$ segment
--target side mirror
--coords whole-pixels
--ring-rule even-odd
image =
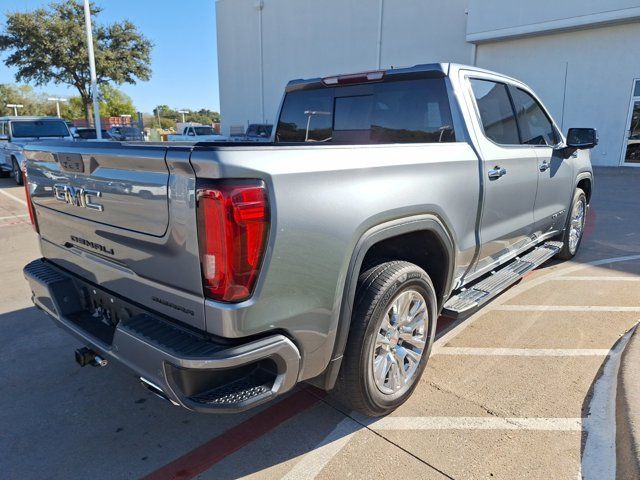
[[[569,128],[567,136],[567,146],[576,149],[590,149],[594,147],[598,144],[598,140],[597,131],[592,128]]]
[[[595,147],[599,141],[596,129],[590,128],[570,128],[567,134],[566,147],[561,148],[561,155],[566,159],[570,157],[579,149],[590,149]]]

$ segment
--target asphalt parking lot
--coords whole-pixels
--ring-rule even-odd
[[[0,179],[0,261],[2,276],[0,295],[0,477],[5,478],[179,479],[282,478],[374,478],[382,474],[400,478],[572,478],[614,479],[615,463],[614,395],[617,360],[629,332],[640,319],[640,211],[637,207],[640,171],[628,169],[598,169],[585,240],[578,256],[571,263],[549,262],[473,316],[459,323],[444,325],[420,385],[408,403],[389,416],[375,421],[345,412],[317,390],[303,386],[279,402],[242,415],[218,416],[196,414],[174,407],[143,390],[134,376],[119,366],[80,369],[73,360],[73,351],[80,345],[32,306],[21,268],[40,254],[37,241],[28,219],[22,187],[15,187],[9,179]]]

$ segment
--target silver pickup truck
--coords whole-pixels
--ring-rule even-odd
[[[571,259],[579,248],[594,182],[588,150],[598,143],[595,129],[575,128],[565,138],[532,90],[515,79],[476,68],[450,64],[430,64],[406,68],[292,81],[288,84],[271,144],[205,143],[169,146],[165,144],[50,142],[27,147],[27,198],[44,257],[25,266],[35,304],[87,346],[75,352],[79,364],[103,365],[112,360],[126,364],[148,389],[177,405],[201,412],[237,412],[269,401],[304,381],[333,392],[347,407],[372,416],[389,413],[408,398],[425,368],[440,315],[464,318],[551,256]]]

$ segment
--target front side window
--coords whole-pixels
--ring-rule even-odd
[[[17,120],[11,122],[12,136],[16,138],[30,138],[53,137],[66,137],[70,135],[67,125],[63,121],[47,120]]]
[[[473,92],[478,108],[483,128],[486,136],[490,139],[499,144],[508,145],[516,145],[520,143],[517,124],[507,89],[505,84],[487,80],[471,79],[471,84]]]
[[[528,93],[518,88],[513,88],[511,92],[520,130],[522,143],[529,145],[542,145],[553,146],[557,144],[559,140],[556,130],[548,117],[536,100]]]

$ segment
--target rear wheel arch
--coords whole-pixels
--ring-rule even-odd
[[[439,308],[450,291],[454,265],[455,245],[449,230],[439,217],[427,214],[395,220],[374,227],[363,234],[357,243],[351,257],[343,291],[339,318],[331,361],[324,375],[322,387],[328,389],[333,388],[340,366],[340,361],[346,345],[351,322],[358,279],[363,269],[370,268],[376,261],[393,260],[402,260],[414,263],[424,269],[434,281]],[[403,255],[397,251],[402,251],[401,245],[409,247],[421,241],[427,242],[423,256],[406,250]],[[398,253],[398,258],[384,258],[392,253]]]

